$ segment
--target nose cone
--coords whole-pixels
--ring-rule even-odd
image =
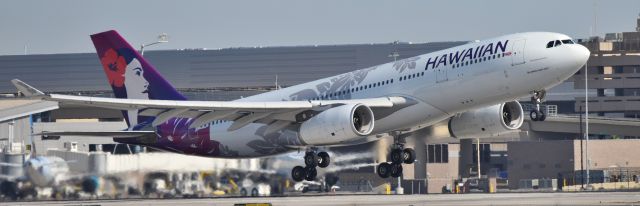
[[[577,67],[579,68],[586,64],[587,61],[590,56],[590,52],[585,46],[578,44],[574,44],[572,47],[572,55],[574,56],[574,60]]]

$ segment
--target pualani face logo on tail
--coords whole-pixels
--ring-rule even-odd
[[[123,48],[117,52],[112,49],[107,50],[101,58],[101,62],[110,84],[114,89],[115,95],[119,98],[142,99],[149,99],[148,90],[149,83],[144,76],[144,70],[139,60],[134,57],[133,52]]]
[[[108,49],[100,59],[109,82],[113,89],[114,95],[118,98],[141,99],[149,99],[149,84],[144,75],[144,69],[139,60],[135,58],[135,52],[123,47],[117,51],[113,49]],[[138,112],[137,110],[129,110],[125,113],[132,128],[139,123]]]

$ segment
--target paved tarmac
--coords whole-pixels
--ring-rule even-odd
[[[5,202],[0,205],[139,205],[162,206],[193,205],[232,205],[240,203],[270,203],[275,206],[316,205],[320,206],[339,205],[393,205],[406,206],[471,205],[640,205],[640,192],[586,192],[584,193],[504,193],[500,194],[426,195],[335,195],[313,196],[285,197],[251,198],[214,198],[192,199],[145,199],[111,200],[73,201],[15,202]]]

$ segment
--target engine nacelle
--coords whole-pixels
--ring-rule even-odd
[[[523,109],[519,102],[515,101],[512,101],[484,108],[469,111],[453,117],[449,121],[449,132],[451,136],[459,139],[478,138],[496,137],[505,134],[510,133],[520,128],[523,123],[524,117]]]
[[[352,141],[366,136],[370,134],[374,127],[374,116],[372,110],[367,106],[360,104],[349,104],[328,109],[302,123],[299,130],[299,135],[302,141],[310,145],[322,145],[342,143]]]

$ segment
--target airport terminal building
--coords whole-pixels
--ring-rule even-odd
[[[629,181],[632,175],[639,175],[640,161],[636,158],[635,146],[640,146],[640,126],[640,19],[637,31],[609,34],[602,38],[583,39],[578,42],[588,47],[592,53],[586,69],[588,76],[589,110],[593,126],[589,136],[593,139],[607,139],[593,142],[592,162],[582,161],[581,146],[581,120],[578,116],[584,108],[584,69],[562,84],[548,92],[546,106],[549,117],[546,122],[526,122],[521,132],[507,138],[484,140],[478,145],[472,140],[453,140],[418,142],[412,143],[418,153],[418,163],[405,170],[403,186],[411,189],[410,193],[430,193],[451,192],[462,179],[480,175],[487,179],[498,179],[495,184],[510,189],[533,188],[533,180],[544,179],[557,179],[557,185],[576,183],[575,176],[585,170],[584,164],[590,164],[590,170],[600,171],[603,183],[606,171],[626,171],[626,175],[617,174]],[[231,100],[375,65],[393,61],[393,53],[399,54],[399,58],[406,58],[463,44],[465,40],[449,42],[415,43],[398,42],[383,44],[332,45],[311,46],[165,50],[145,52],[145,56],[165,77],[191,100]],[[12,96],[17,91],[10,83],[11,79],[18,78],[44,91],[77,95],[112,96],[97,56],[93,53],[76,54],[48,54],[0,56],[0,94],[4,94],[0,100],[0,104],[16,100]],[[104,109],[86,108],[70,105],[60,105],[60,109],[17,118],[23,124],[32,124],[34,130],[45,130],[57,127],[69,129],[84,127],[101,127],[116,128],[124,126],[121,112]],[[36,139],[38,150],[45,151],[49,148],[65,148],[64,142],[80,142],[78,150],[85,151],[108,150],[95,145],[114,145],[111,140],[92,138],[63,137],[59,140]],[[0,134],[4,137],[27,133],[29,126],[15,126],[15,120],[2,119],[1,128],[21,128],[20,133],[2,129]],[[358,173],[375,174],[371,168],[361,168],[345,174],[352,175]],[[620,154],[612,153],[605,148],[624,148]],[[0,107],[0,114],[12,112],[12,107]],[[424,183],[426,189],[414,189],[418,182]],[[7,138],[3,138],[4,149],[8,144]],[[23,136],[12,141],[26,141]],[[536,156],[542,149],[546,155]],[[623,157],[609,159],[606,155]],[[521,101],[527,104],[528,97]]]

